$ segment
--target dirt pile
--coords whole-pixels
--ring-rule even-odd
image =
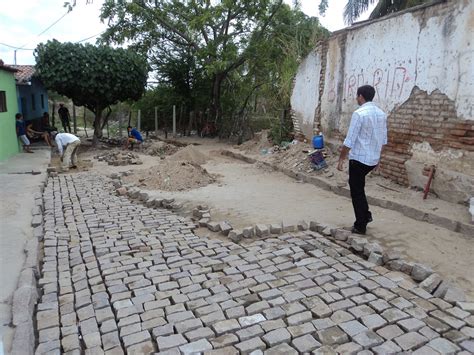
[[[204,169],[198,165],[193,163],[182,161],[174,161],[166,159],[161,161],[159,165],[150,168],[145,170],[136,170],[130,175],[124,177],[124,181],[146,189],[157,189],[167,191],[180,191],[193,189],[205,186],[214,182],[215,178]]]
[[[201,165],[206,163],[208,159],[205,155],[196,149],[193,145],[189,145],[170,156],[166,159],[175,162],[187,162],[192,164]]]
[[[175,145],[171,144],[161,141],[157,141],[159,142],[154,142],[149,146],[146,148],[145,153],[149,155],[156,156],[164,157],[165,156],[171,155],[177,152],[180,148]]]
[[[273,146],[269,139],[268,135],[269,131],[267,129],[262,131],[255,134],[254,138],[236,147],[237,148],[248,153],[258,154],[259,152],[266,151]]]
[[[115,166],[134,165],[141,165],[142,161],[140,160],[139,156],[131,152],[117,151],[108,151],[110,152],[102,153],[93,157],[99,161],[104,161],[111,165]]]

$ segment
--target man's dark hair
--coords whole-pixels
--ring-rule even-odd
[[[369,102],[372,101],[375,95],[375,90],[372,86],[368,85],[366,85],[359,87],[357,90],[357,96],[361,95],[365,100],[365,101]]]
[[[22,114],[21,113],[17,113],[15,116],[16,119],[18,119],[22,117]]]

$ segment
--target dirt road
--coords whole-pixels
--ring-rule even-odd
[[[200,145],[193,148],[207,157],[207,162],[201,166],[217,177],[217,182],[195,189],[184,191],[166,191],[150,190],[150,195],[173,198],[186,203],[189,208],[201,204],[210,205],[212,219],[216,221],[227,220],[234,227],[244,227],[259,223],[276,223],[282,221],[294,222],[315,220],[322,223],[339,227],[350,226],[353,221],[353,212],[350,199],[337,195],[309,184],[301,183],[282,174],[221,155],[219,150],[230,147],[212,140],[199,140]],[[472,270],[472,256],[474,252],[474,239],[427,223],[414,220],[394,211],[376,207],[371,207],[374,218],[368,229],[368,238],[375,240],[384,246],[398,249],[408,260],[423,263],[430,266],[443,277],[452,279],[465,290],[470,298],[474,298],[474,274]],[[101,162],[94,161],[92,170],[104,173],[137,169],[147,169],[160,163],[160,158],[140,153],[144,165],[138,166],[113,167]]]

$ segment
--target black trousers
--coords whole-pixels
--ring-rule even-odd
[[[356,219],[354,225],[360,232],[365,232],[368,221],[372,219],[371,211],[370,213],[365,191],[365,178],[367,174],[375,168],[375,166],[369,166],[355,160],[349,160],[349,183],[353,207]]]

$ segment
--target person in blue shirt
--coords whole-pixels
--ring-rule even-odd
[[[30,146],[30,142],[26,134],[26,126],[24,120],[23,122],[23,117],[21,113],[17,113],[15,116],[16,120],[16,132],[17,136],[23,144],[23,148],[25,152],[30,153],[35,153],[31,150]]]
[[[126,148],[127,150],[130,144],[132,151],[133,149],[134,144],[136,144],[138,145],[143,143],[143,139],[141,134],[140,133],[137,129],[132,127],[133,126],[129,126],[127,127],[128,133],[128,137],[126,143]]]

